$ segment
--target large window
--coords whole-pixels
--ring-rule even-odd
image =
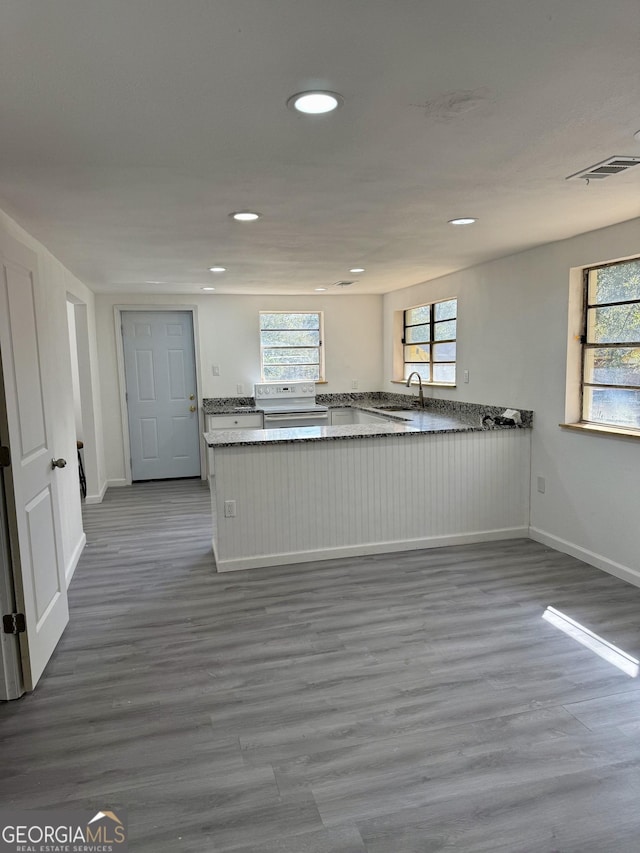
[[[261,373],[263,381],[324,380],[322,340],[322,312],[260,312]]]
[[[582,418],[585,422],[640,430],[640,260],[632,260],[585,270],[585,286],[582,373]]]
[[[412,372],[417,371],[424,382],[435,383],[456,384],[456,343],[457,299],[450,299],[420,306],[404,311],[403,336],[402,340],[404,369],[403,378],[406,380]]]

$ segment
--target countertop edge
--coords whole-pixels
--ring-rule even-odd
[[[209,448],[253,446],[271,446],[285,444],[311,443],[372,438],[402,438],[406,436],[479,433],[519,430],[531,430],[531,425],[504,425],[482,426],[470,424],[462,424],[456,427],[427,428],[390,421],[393,426],[402,427],[397,430],[384,430],[378,425],[361,425],[373,427],[367,431],[360,429],[340,432],[349,428],[344,426],[322,427],[323,430],[332,430],[331,434],[313,435],[286,435],[287,429],[263,430],[249,429],[245,430],[218,430],[204,433],[205,442]],[[314,426],[300,429],[314,430]],[[238,437],[239,432],[243,432],[243,438]],[[263,433],[272,433],[267,438]],[[252,432],[256,437],[248,437]]]

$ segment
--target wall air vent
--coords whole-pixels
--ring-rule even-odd
[[[334,286],[341,287],[343,287],[342,288],[351,286],[356,282],[352,280],[340,280],[336,282],[335,281]]]
[[[578,172],[567,177],[566,180],[579,179],[587,180],[596,179],[601,179],[624,172],[633,167],[640,165],[640,156],[615,156]]]

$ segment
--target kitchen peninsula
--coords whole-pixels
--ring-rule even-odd
[[[414,399],[400,394],[362,394],[318,395],[318,401],[329,406],[330,413],[353,411],[355,422],[336,425],[281,429],[213,429],[206,434],[213,519],[213,547],[217,572],[524,536],[528,535],[531,412],[518,410],[515,425],[494,426],[504,409],[450,401],[428,400],[425,409],[418,408]],[[256,412],[250,400],[214,399],[202,401],[206,416]]]

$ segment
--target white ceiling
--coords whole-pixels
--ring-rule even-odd
[[[600,182],[566,181],[566,176],[613,155],[640,155],[633,133],[640,128],[640,2],[634,0],[100,0],[3,0],[0,10],[0,205],[95,291],[194,293],[210,283],[221,293],[308,293],[341,279],[359,279],[347,293],[383,293],[490,259],[640,215],[640,166]],[[337,113],[305,118],[285,107],[289,95],[314,86],[341,92],[345,103]],[[246,207],[264,214],[257,223],[235,223],[227,214]],[[462,214],[479,217],[474,226],[453,228],[446,221]],[[206,271],[215,261],[229,268],[221,277]],[[365,266],[365,274],[349,275],[352,266]]]

